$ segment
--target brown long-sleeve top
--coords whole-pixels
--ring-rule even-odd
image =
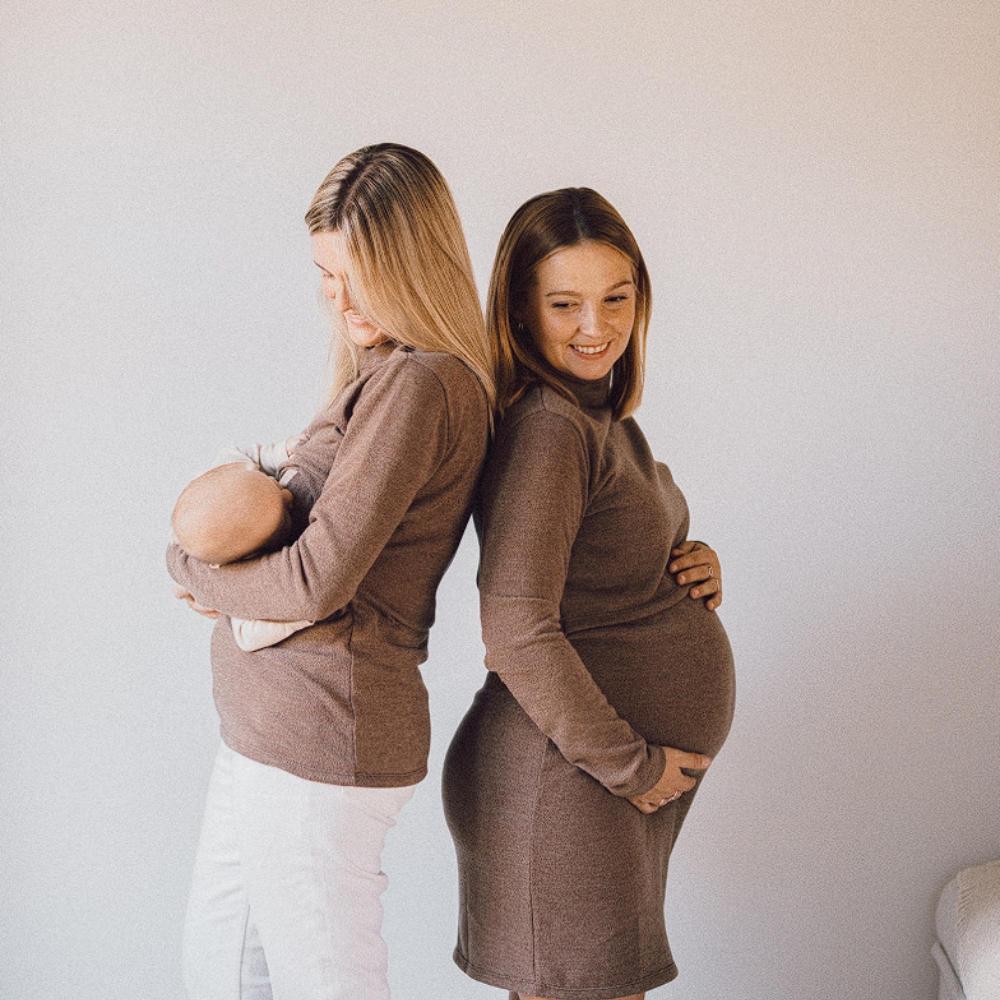
[[[567,758],[619,796],[634,796],[652,788],[665,770],[663,748],[648,743],[612,706],[574,647],[574,637],[595,629],[611,635],[620,626],[652,619],[687,597],[689,588],[678,586],[666,569],[671,549],[685,539],[688,526],[688,506],[665,465],[654,461],[644,436],[633,419],[613,420],[606,402],[610,381],[588,382],[567,377],[566,384],[582,402],[580,408],[548,387],[535,386],[505,413],[491,451],[475,515],[482,548],[479,582],[487,669],[496,672],[526,712]],[[654,650],[632,665],[634,685],[645,685],[651,699],[663,698],[665,681]]]
[[[248,561],[214,568],[191,557],[174,544],[168,551],[168,571],[203,604],[222,612],[211,641],[214,693],[224,741],[240,754],[312,780],[345,785],[400,786],[415,783],[425,775],[430,732],[427,696],[418,668],[426,657],[437,586],[463,535],[488,440],[488,404],[474,372],[450,355],[376,346],[364,352],[361,373],[307,429],[308,438],[293,456],[298,473],[290,482],[300,513],[322,483],[299,540],[285,549]],[[272,647],[253,652],[240,651],[233,638],[228,617],[313,621],[317,623]]]

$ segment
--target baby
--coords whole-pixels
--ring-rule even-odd
[[[264,551],[271,551],[287,544],[291,528],[290,515],[292,493],[249,461],[219,465],[193,480],[182,491],[172,514],[172,526],[179,543],[191,556],[214,565],[234,562]]]
[[[268,473],[278,474],[282,460],[287,460],[292,450],[303,438],[299,436],[282,445],[246,452],[230,449],[220,455],[222,463],[188,483],[177,501],[171,518],[174,534],[181,547],[194,557],[215,566],[231,563],[284,547],[292,541],[292,493]],[[232,618],[232,626],[237,645],[249,652],[276,644],[295,632],[312,625],[312,621],[278,622]]]

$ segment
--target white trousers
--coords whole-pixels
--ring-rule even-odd
[[[412,796],[415,788],[367,788],[331,785],[309,781],[241,756],[222,744],[211,780],[184,932],[184,975],[190,1000],[388,1000],[387,949],[381,935],[382,911],[380,896],[388,884],[379,861],[387,832],[394,824],[394,816]]]

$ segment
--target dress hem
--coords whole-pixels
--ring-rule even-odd
[[[529,982],[496,971],[480,969],[471,962],[456,948],[453,954],[454,963],[469,977],[485,984],[517,993],[554,1000],[611,1000],[650,990],[674,980],[678,975],[677,965],[672,962],[662,969],[629,983],[587,987],[561,987],[550,984]]]

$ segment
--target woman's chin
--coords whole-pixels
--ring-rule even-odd
[[[358,347],[370,347],[384,342],[389,339],[381,330],[364,321],[360,322],[347,318],[346,322],[349,339]]]

